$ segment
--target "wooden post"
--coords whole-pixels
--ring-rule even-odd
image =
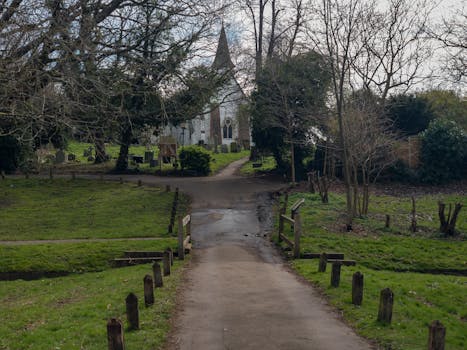
[[[3,170],[2,169],[1,174],[2,180],[5,180],[6,178],[5,171]]]
[[[165,276],[169,276],[171,273],[170,254],[170,252],[166,251],[165,251],[163,255],[163,275]]]
[[[154,304],[154,284],[152,277],[149,275],[145,275],[144,280],[143,278],[144,284],[144,291],[145,305],[146,307]]]
[[[378,316],[377,320],[383,323],[390,324],[392,319],[394,296],[393,292],[388,288],[386,288],[381,291],[380,298],[380,302],[379,307]]]
[[[126,309],[127,319],[129,324],[128,328],[131,330],[135,329],[139,329],[139,316],[138,303],[138,299],[135,294],[131,293],[127,296],[126,301]]]
[[[417,230],[416,210],[416,204],[414,196],[411,197],[412,203],[412,209],[411,214],[412,216],[410,230],[415,233]]]
[[[108,346],[108,350],[124,350],[123,328],[122,323],[120,320],[113,318],[107,322],[107,332]]]
[[[386,215],[385,228],[390,228],[390,215]]]
[[[166,185],[165,191],[168,192],[172,191],[171,190],[170,185]]]
[[[173,253],[172,248],[168,247],[166,250],[166,252],[170,253],[169,254],[170,260],[170,265],[173,266],[174,262]]]
[[[49,168],[49,179],[52,180],[53,178],[53,168],[51,165]]]
[[[76,180],[76,172],[73,171],[71,174],[72,178],[72,180]]]
[[[362,303],[363,297],[363,295],[364,277],[362,273],[358,272],[357,272],[353,274],[352,283],[352,303],[355,305],[359,305],[359,307]]]
[[[445,348],[445,339],[446,329],[440,321],[436,320],[430,324],[429,329],[429,333],[428,350],[444,350]]]
[[[300,258],[300,240],[302,227],[301,226],[301,219],[298,210],[296,210],[294,218],[295,218],[294,231],[294,258],[296,259]]]
[[[278,238],[278,242],[281,243],[282,241],[282,236],[284,232],[284,220],[282,217],[282,215],[285,215],[285,212],[283,208],[280,209],[279,218],[279,225]]]
[[[163,280],[162,275],[161,268],[158,262],[154,262],[152,266],[154,278],[154,284],[155,288],[163,287]]]
[[[120,177],[119,180],[120,184],[123,184],[124,182],[122,177]]]
[[[138,180],[138,187],[141,187],[142,185],[142,180]]]
[[[320,256],[318,271],[319,272],[325,272],[326,270],[327,260],[326,253],[322,253]]]
[[[184,260],[185,253],[184,244],[184,239],[183,224],[182,217],[179,217],[178,222],[178,256],[179,260]]]
[[[341,264],[339,263],[334,263],[332,264],[331,279],[331,286],[336,288],[339,287],[340,282]]]

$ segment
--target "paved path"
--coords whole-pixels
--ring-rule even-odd
[[[335,312],[328,307],[310,285],[303,282],[289,271],[266,238],[257,217],[258,206],[263,201],[254,193],[276,189],[282,185],[235,176],[235,170],[242,162],[237,162],[215,177],[204,180],[195,180],[180,187],[194,196],[193,225],[192,229],[194,248],[191,267],[187,274],[185,287],[181,297],[181,305],[174,324],[174,328],[167,349],[213,350],[228,349],[265,349],[362,350],[371,349],[370,345],[359,337],[348,327],[341,322]]]

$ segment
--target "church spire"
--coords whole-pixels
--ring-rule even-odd
[[[227,39],[223,22],[222,21],[222,25],[215,58],[213,64],[212,63],[213,68],[220,69],[225,69],[230,70],[234,68],[234,65],[231,60],[230,55]]]

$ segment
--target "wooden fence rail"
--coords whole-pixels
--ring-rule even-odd
[[[280,242],[284,241],[293,251],[294,258],[300,258],[300,239],[302,232],[301,218],[300,217],[299,210],[300,206],[304,203],[305,199],[301,199],[292,205],[291,217],[285,216],[287,201],[285,201],[284,206],[280,209],[279,224],[278,241]],[[284,224],[285,222],[289,223],[293,229],[294,233],[294,241],[290,240],[287,236],[284,235]]]

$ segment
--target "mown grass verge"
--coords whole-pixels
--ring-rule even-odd
[[[267,173],[273,171],[276,167],[276,163],[274,157],[270,156],[266,156],[261,159],[262,160],[255,161],[251,161],[251,160],[244,164],[240,170],[241,175],[250,176],[261,173]],[[253,163],[259,163],[263,164],[260,167],[256,168],[253,167]]]
[[[138,296],[140,308],[140,331],[125,331],[126,349],[145,350],[161,348],[166,338],[170,325],[170,318],[175,307],[176,290],[181,278],[181,263],[176,261],[170,277],[164,278],[164,287],[155,290],[155,305],[148,308],[144,307],[143,278],[146,274],[151,274],[151,265],[143,265],[51,279],[32,281],[19,281],[0,282],[0,311],[2,318],[0,325],[0,349],[32,349],[36,350],[65,349],[101,350],[107,348],[106,323],[109,318],[117,317],[123,320],[126,328],[125,305],[125,298],[131,291]]]
[[[437,212],[437,200],[443,200],[448,203],[460,202],[466,204],[466,197],[456,195],[418,196],[417,201],[418,220],[421,230],[414,234],[409,232],[411,204],[409,198],[385,196],[373,196],[369,216],[355,221],[354,232],[348,233],[343,231],[345,206],[344,196],[331,193],[329,204],[322,204],[317,195],[306,193],[293,193],[289,199],[289,206],[301,197],[306,199],[300,211],[303,225],[301,252],[343,252],[346,259],[357,260],[357,267],[342,267],[341,284],[338,289],[330,287],[330,265],[325,273],[318,273],[318,262],[314,260],[295,260],[292,264],[298,273],[320,288],[329,299],[331,304],[342,310],[344,318],[362,335],[377,342],[383,349],[410,350],[426,349],[428,338],[428,325],[434,320],[439,320],[447,327],[446,348],[460,350],[467,347],[467,276],[467,251],[465,213],[461,213],[458,224],[461,235],[454,239],[442,238],[438,231]],[[376,322],[380,291],[388,286],[396,295],[392,325],[386,326]],[[364,302],[360,308],[351,304],[351,286],[352,274],[360,270],[365,276]],[[384,218],[387,213],[396,219],[390,229],[384,228]],[[284,232],[292,237],[291,231],[287,228]]]
[[[135,184],[120,184],[112,182],[81,180],[66,180],[62,179],[46,180],[31,179],[27,180],[9,180],[0,181],[0,240],[32,240],[86,238],[112,238],[151,237],[170,238],[167,232],[174,193],[167,193],[156,187],[139,187]],[[181,195],[180,210],[186,210],[188,203],[187,197]]]

